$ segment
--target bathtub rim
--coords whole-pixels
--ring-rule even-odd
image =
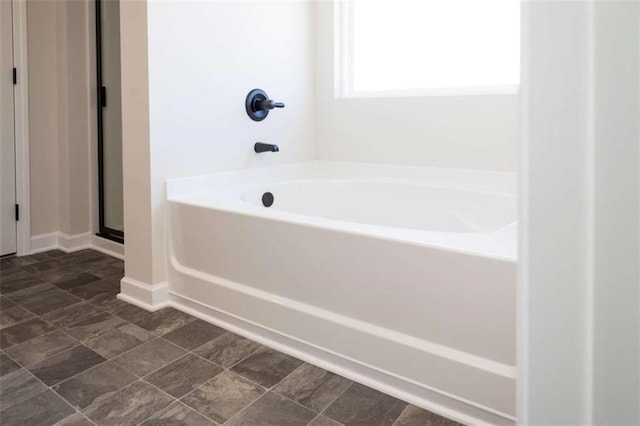
[[[513,172],[474,170],[433,167],[327,161],[314,160],[233,170],[166,180],[165,202],[190,204],[201,208],[211,208],[252,217],[265,217],[271,220],[288,221],[299,225],[325,228],[358,236],[362,236],[450,251],[467,255],[479,256],[501,261],[517,262],[517,220],[491,233],[452,233],[433,231],[417,231],[428,240],[405,236],[397,236],[411,232],[406,228],[384,227],[297,214],[281,210],[261,209],[244,202],[234,202],[235,208],[217,204],[192,202],[187,199],[204,194],[217,193],[257,185],[299,180],[369,180],[436,187],[457,190],[485,193],[491,195],[514,197],[517,204],[517,174]],[[429,237],[440,239],[445,235],[459,235],[470,242],[471,247],[465,247],[465,243],[428,242]],[[500,242],[493,246],[494,250],[486,250],[473,244],[485,244],[493,238],[510,238],[507,248],[500,248]]]
[[[239,200],[231,206],[223,204],[214,206],[209,203],[201,202],[186,201],[181,197],[168,198],[167,203],[187,205],[200,208],[216,210],[248,217],[263,218],[267,220],[291,223],[297,225],[339,232],[359,237],[374,238],[416,246],[448,251],[459,254],[484,257],[493,260],[509,262],[517,262],[517,252],[510,255],[502,255],[484,251],[480,249],[462,248],[458,246],[406,237],[400,234],[412,232],[414,230],[356,223],[293,213],[280,210],[262,209]],[[450,234],[460,235],[473,239],[488,239],[492,236],[517,232],[517,222],[513,222],[491,233],[466,234],[431,231],[414,231],[421,233],[443,236]],[[239,208],[233,207],[242,204],[246,205]]]

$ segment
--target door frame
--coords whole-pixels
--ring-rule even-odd
[[[27,255],[31,252],[30,201],[30,167],[29,144],[29,121],[28,76],[27,25],[27,0],[12,0],[13,40],[13,47],[14,65],[17,69],[17,83],[14,87],[15,147],[16,179],[16,202],[19,206],[20,217],[17,223],[17,256]]]

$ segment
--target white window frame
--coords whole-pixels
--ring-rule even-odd
[[[334,96],[339,99],[360,98],[412,97],[439,96],[463,96],[486,95],[513,95],[519,93],[520,85],[474,86],[443,88],[410,89],[375,91],[354,91],[353,76],[353,61],[354,55],[353,38],[353,2],[349,0],[334,0]]]

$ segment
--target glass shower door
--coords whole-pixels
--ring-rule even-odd
[[[122,136],[120,63],[120,45],[119,0],[96,0],[97,57],[98,87],[98,151],[99,173],[99,221],[100,227],[98,235],[121,242],[124,240],[123,202]]]

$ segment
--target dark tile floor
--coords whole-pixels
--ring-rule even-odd
[[[116,299],[123,270],[123,262],[94,251],[85,250],[71,254],[55,251],[30,256],[0,260],[0,422],[3,426],[86,425],[304,425],[321,426],[350,425],[457,425],[451,421],[242,337],[170,308],[151,313]]]

